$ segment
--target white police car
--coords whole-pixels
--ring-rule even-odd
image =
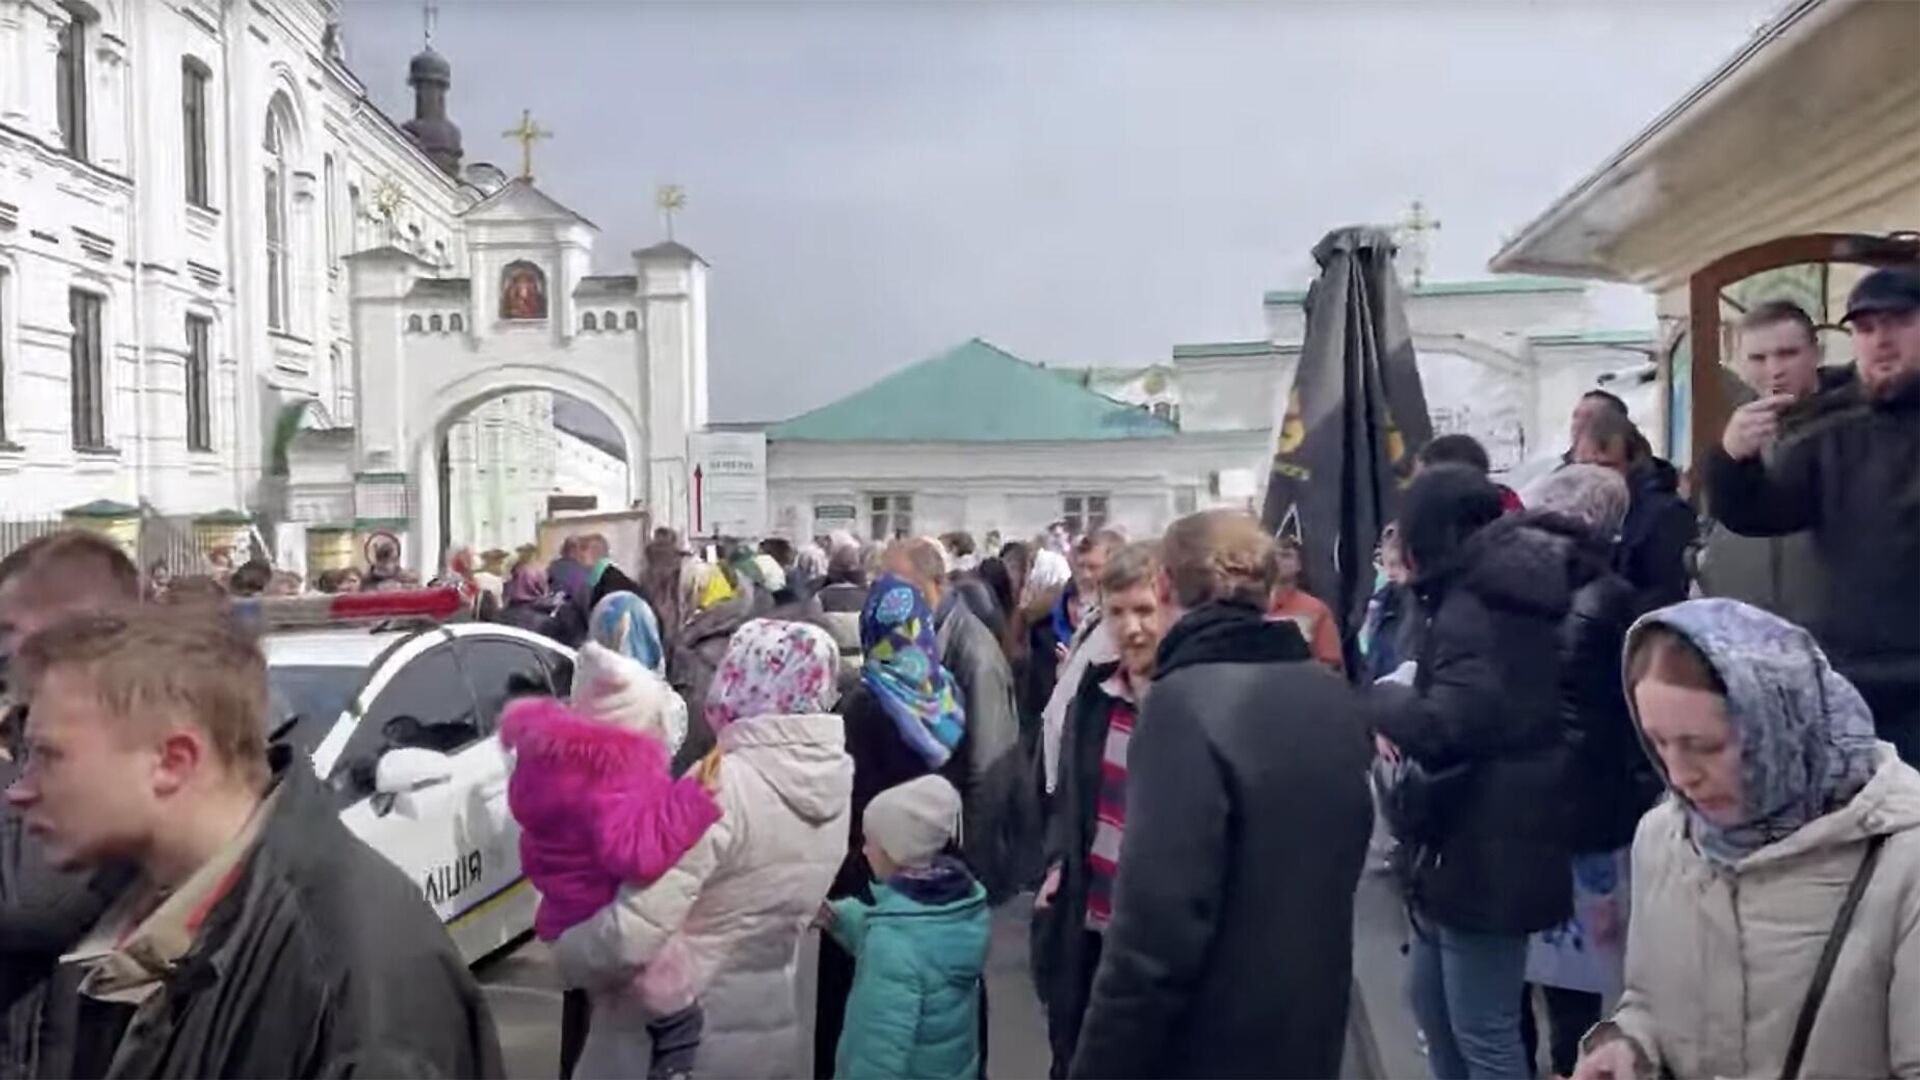
[[[413,877],[470,964],[517,942],[531,931],[537,897],[520,870],[519,830],[506,804],[510,762],[496,735],[500,712],[511,696],[569,693],[573,668],[573,651],[546,638],[511,627],[481,622],[416,625],[406,630],[363,625],[369,619],[443,614],[454,589],[259,602],[268,623],[263,641],[279,738],[310,755],[319,777],[334,791],[348,829]]]

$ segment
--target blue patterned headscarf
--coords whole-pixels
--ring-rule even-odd
[[[862,680],[894,722],[903,740],[936,770],[947,762],[964,733],[965,717],[951,675],[940,665],[932,611],[918,588],[901,578],[887,573],[872,586],[861,614],[860,631],[864,653]]]
[[[665,659],[658,622],[654,612],[644,599],[627,590],[608,593],[593,609],[590,618],[590,637],[605,647],[633,659],[656,673],[664,673]]]
[[[1712,822],[1675,790],[1696,846],[1713,862],[1729,866],[1848,802],[1863,788],[1876,769],[1876,739],[1870,710],[1852,684],[1836,672],[1807,630],[1753,606],[1729,599],[1700,599],[1673,605],[1641,617],[1629,633],[1625,650],[1630,657],[1638,638],[1651,626],[1662,625],[1685,637],[1704,654],[1727,689],[1726,711],[1741,753],[1742,820],[1732,826]],[[1646,746],[1657,770],[1666,776],[1659,756]]]

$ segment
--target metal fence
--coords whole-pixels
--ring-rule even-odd
[[[142,571],[157,564],[163,564],[176,575],[204,573],[204,554],[197,543],[191,516],[172,516],[143,511],[135,550],[131,552]],[[59,516],[7,520],[0,519],[0,557],[36,538],[73,527]]]

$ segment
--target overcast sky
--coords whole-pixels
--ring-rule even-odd
[[[499,135],[527,108],[557,136],[536,149],[538,183],[602,227],[595,259],[601,272],[630,272],[629,251],[662,238],[655,187],[679,182],[689,197],[675,234],[712,263],[710,338],[715,419],[780,419],[826,402],[899,367],[978,335],[1038,363],[1120,365],[1165,360],[1172,344],[1262,337],[1261,292],[1308,281],[1311,245],[1334,225],[1395,218],[1420,197],[1444,223],[1433,248],[1432,277],[1481,277],[1495,248],[1728,56],[1776,5],[1774,0],[1461,0],[1453,3],[1325,2],[770,2],[626,3],[613,0],[441,0],[434,45],[453,65],[450,115],[464,130],[467,159],[516,165],[517,148]],[[396,120],[412,115],[404,64],[421,43],[421,3],[347,0],[348,61]]]

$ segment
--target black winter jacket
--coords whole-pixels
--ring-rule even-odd
[[[1329,1077],[1340,1072],[1351,982],[1353,900],[1373,820],[1365,771],[1369,755],[1360,703],[1343,680],[1315,663],[1292,622],[1268,622],[1252,607],[1212,603],[1186,614],[1167,634],[1130,748],[1124,852],[1114,894],[1114,912],[1070,1074],[1080,1077]]]
[[[1645,611],[1685,600],[1691,588],[1686,555],[1698,537],[1698,518],[1690,505],[1678,495],[1678,473],[1670,463],[1655,457],[1633,467],[1627,478],[1631,499],[1617,551],[1619,572],[1639,591],[1639,603]]]
[[[1093,845],[1104,757],[1114,709],[1120,703],[1101,688],[1119,669],[1118,663],[1088,666],[1067,716],[1060,754],[1060,774],[1046,830],[1044,863],[1060,868],[1060,884],[1048,909],[1035,911],[1030,946],[1034,975],[1047,1016],[1050,1041],[1055,1062],[1071,1062],[1089,997],[1088,966],[1098,960],[1086,946],[1085,924],[1090,886],[1088,859]]]
[[[1413,583],[1422,620],[1414,639],[1418,673],[1414,690],[1389,684],[1373,688],[1372,713],[1377,729],[1434,775],[1447,774],[1439,793],[1441,841],[1403,851],[1403,867],[1414,912],[1458,930],[1513,934],[1545,929],[1564,921],[1571,909],[1571,874],[1564,814],[1565,737],[1559,725],[1560,627],[1571,609],[1577,573],[1572,555],[1585,532],[1574,522],[1549,514],[1521,513],[1500,518],[1469,536],[1450,564],[1426,571]]]
[[[1621,658],[1626,632],[1642,610],[1634,586],[1609,569],[1611,544],[1592,537],[1575,548],[1573,580],[1585,582],[1575,586],[1570,609],[1560,625],[1559,719],[1568,744],[1567,802],[1571,850],[1577,854],[1609,852],[1630,845],[1640,818],[1665,789],[1640,743],[1625,697]]]
[[[129,1006],[82,1000],[80,1043],[83,1059],[111,1053],[110,1077],[499,1077],[505,1074],[496,1034],[484,997],[416,883],[348,832],[307,762],[282,745],[272,751],[279,795],[233,886],[212,907],[190,952],[138,1014]],[[74,1072],[42,1067],[50,1076]]]
[[[1920,379],[1912,379],[1889,399],[1871,402],[1856,393],[1849,405],[1826,412],[1778,445],[1770,465],[1757,458],[1735,462],[1717,445],[1703,462],[1711,511],[1724,524],[1743,535],[1768,536],[1811,530],[1815,552],[1825,568],[1825,598],[1810,629],[1830,654],[1837,669],[1855,683],[1874,709],[1877,726],[1920,725],[1920,715],[1898,715],[1884,703],[1920,701]]]

